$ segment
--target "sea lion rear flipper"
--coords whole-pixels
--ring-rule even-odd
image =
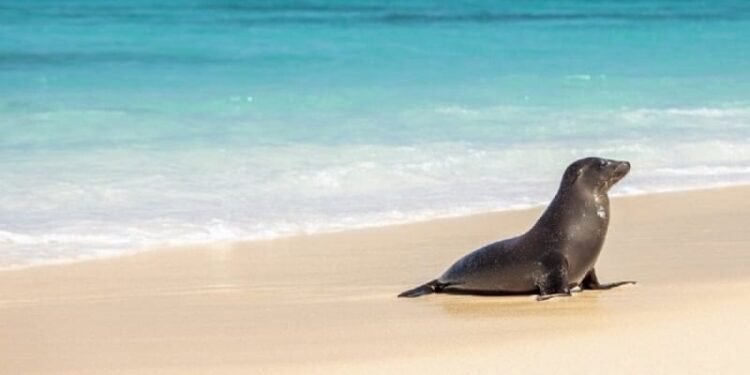
[[[433,280],[421,286],[408,290],[398,295],[398,297],[402,297],[411,298],[418,297],[423,295],[435,293],[437,291],[437,287],[440,285],[437,280]]]

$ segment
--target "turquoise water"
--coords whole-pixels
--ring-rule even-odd
[[[743,1],[527,1],[390,1],[74,1],[6,0],[0,3],[0,266],[15,266],[119,254],[155,245],[275,237],[526,206],[550,199],[564,166],[581,156],[598,155],[631,160],[635,169],[616,189],[621,194],[682,189],[750,182],[750,3]]]

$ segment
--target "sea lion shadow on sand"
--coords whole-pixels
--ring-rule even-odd
[[[558,318],[569,316],[574,317],[605,311],[615,313],[612,303],[601,303],[602,294],[592,293],[585,296],[584,301],[578,300],[568,302],[564,299],[552,299],[563,303],[556,304],[555,308],[551,310],[545,305],[530,303],[534,297],[529,294],[469,294],[478,297],[470,299],[461,298],[462,294],[458,294],[453,298],[447,297],[432,299],[431,303],[439,306],[442,311],[450,316],[473,318],[487,318],[491,319],[504,318],[514,318],[547,317],[553,315]],[[573,290],[574,294],[582,290]],[[493,298],[497,296],[502,296],[505,298]]]
[[[626,281],[604,284],[599,282],[594,267],[602,248],[606,235],[610,216],[608,190],[630,171],[630,162],[590,157],[573,162],[565,171],[556,196],[534,226],[522,235],[487,245],[470,253],[457,261],[441,277],[402,293],[398,297],[416,297],[433,293],[467,294],[490,296],[526,295],[538,294],[537,300],[545,300],[555,297],[571,295],[571,289],[578,287],[582,290],[602,290],[636,282]]]

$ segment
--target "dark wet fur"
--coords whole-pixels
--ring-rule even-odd
[[[566,169],[556,196],[534,226],[525,234],[487,245],[459,259],[441,277],[402,293],[398,296],[411,298],[436,293],[486,295],[486,296],[539,294],[541,299],[570,294],[571,289],[579,286],[583,289],[604,289],[607,284],[600,284],[596,278],[594,266],[603,245],[610,217],[607,191],[629,172],[630,163],[592,157],[576,161]]]

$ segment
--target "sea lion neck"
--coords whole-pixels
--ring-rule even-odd
[[[534,225],[531,230],[535,230],[539,228],[556,228],[567,225],[573,221],[578,220],[585,211],[594,208],[598,211],[608,209],[608,199],[606,193],[598,193],[590,189],[574,185],[562,185],[542,215]]]

